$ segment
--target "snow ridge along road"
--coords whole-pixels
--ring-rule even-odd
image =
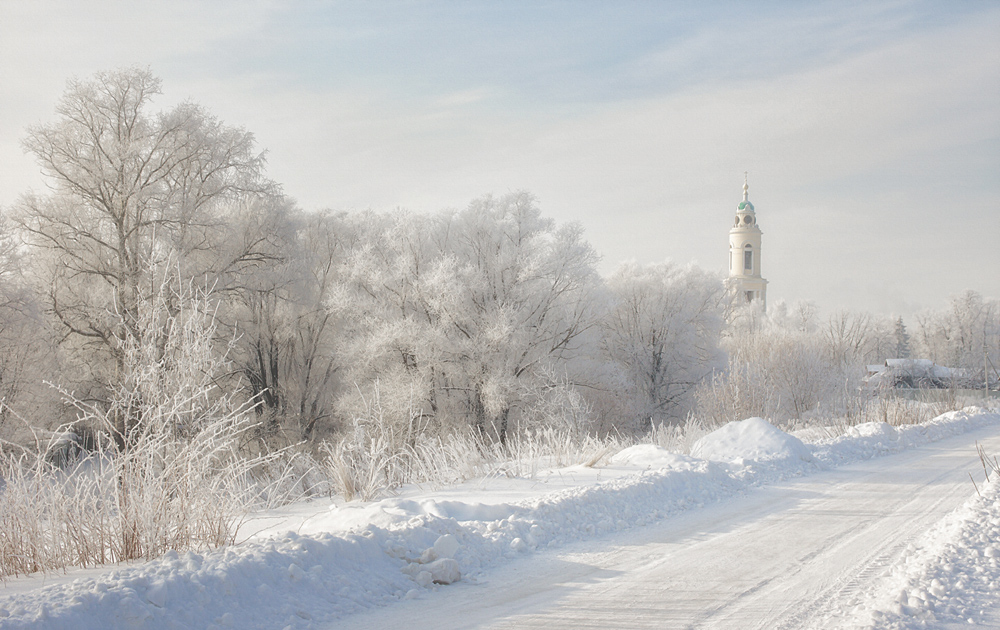
[[[460,585],[417,602],[355,618],[337,628],[388,628],[407,619],[435,619],[434,628],[568,628],[731,628],[738,629],[906,627],[907,615],[893,617],[880,612],[879,605],[901,610],[891,597],[880,596],[892,568],[927,532],[975,493],[968,474],[981,468],[974,448],[978,440],[991,452],[1000,451],[1000,435],[995,425],[901,454],[850,465],[797,480],[778,483],[748,495],[689,512],[649,527],[630,531],[596,546],[593,541],[510,565],[492,573],[482,584]],[[924,614],[911,627],[942,627],[921,625],[935,617]]]
[[[410,491],[409,495],[358,507],[319,509],[297,533],[262,539],[207,554],[168,554],[159,561],[73,577],[40,589],[16,580],[0,591],[0,628],[229,627],[249,628],[452,627],[755,627],[855,627],[867,614],[867,594],[906,546],[974,492],[967,474],[978,466],[973,443],[980,439],[992,452],[1000,452],[1000,414],[971,411],[946,414],[926,424],[895,429],[886,425],[861,425],[844,436],[772,457],[720,462],[670,454],[649,446],[633,448],[600,470],[558,471],[558,477],[579,479],[558,491],[539,478],[514,501],[471,487],[464,493]],[[452,581],[441,568],[461,571],[462,581],[444,587],[433,581]],[[356,515],[350,532],[343,525],[344,515]],[[902,450],[899,455],[846,465]],[[770,486],[747,495],[747,488]],[[906,449],[945,440],[918,450]]]

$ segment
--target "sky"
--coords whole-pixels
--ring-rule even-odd
[[[580,222],[608,274],[622,261],[690,263],[723,273],[728,266],[728,234],[746,173],[763,238],[761,257],[769,302],[811,300],[827,312],[850,309],[905,316],[946,307],[949,297],[968,289],[1000,298],[1000,4],[991,1],[673,2],[638,1],[360,2],[0,0],[0,208],[10,208],[24,192],[46,188],[37,166],[20,146],[27,127],[52,121],[67,80],[127,66],[149,67],[164,83],[153,109],[167,109],[184,100],[199,102],[224,122],[251,130],[268,157],[268,173],[304,209],[433,211],[464,207],[475,197],[525,189],[535,194],[543,213],[561,222]]]

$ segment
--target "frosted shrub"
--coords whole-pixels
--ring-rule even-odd
[[[105,514],[101,504],[108,500],[114,501],[114,477],[91,474],[88,463],[78,461],[64,470],[54,465],[47,456],[48,449],[41,452],[25,450],[7,450],[0,455],[0,474],[5,482],[0,497],[0,578],[14,575],[70,565],[86,566],[104,561],[108,558]]]
[[[397,487],[411,479],[410,465],[417,437],[422,431],[421,415],[410,407],[402,421],[400,410],[388,411],[382,406],[381,385],[376,381],[373,386],[371,399],[360,397],[365,409],[362,416],[353,418],[351,434],[334,443],[323,443],[320,448],[323,454],[326,469],[334,490],[348,500],[358,498],[366,501],[372,499],[385,490]]]
[[[336,443],[323,443],[319,449],[325,455],[324,462],[334,490],[348,501],[359,499],[365,501],[373,499],[385,489],[395,487],[403,481],[392,471],[393,463],[402,457],[402,452],[393,449],[392,440],[386,440],[384,435],[369,436],[367,426],[355,418],[352,435],[342,439]]]
[[[727,372],[715,375],[709,382],[701,384],[695,391],[695,398],[697,402],[697,416],[709,426],[719,426],[732,421],[737,421],[752,417],[771,417],[776,406],[773,390],[766,386],[762,377],[750,365],[731,358]]]
[[[600,438],[589,435],[571,420],[574,416],[559,416],[557,426],[542,426],[541,421],[549,417],[542,417],[529,428],[509,435],[506,443],[492,440],[474,427],[460,426],[433,434],[429,432],[430,425],[417,414],[412,414],[409,424],[402,426],[384,413],[376,396],[368,403],[366,416],[353,420],[351,433],[337,442],[321,444],[323,464],[333,491],[347,500],[371,501],[408,483],[442,485],[491,476],[532,476],[542,467],[563,466],[580,464],[591,466],[628,445],[624,439],[612,436]],[[563,413],[577,413],[571,409]]]
[[[526,430],[537,430],[545,428],[551,428],[571,434],[585,434],[592,423],[592,406],[565,380],[546,387],[538,387],[533,399],[522,415],[522,419],[518,424],[518,428]]]
[[[164,433],[142,435],[126,453],[106,444],[61,468],[52,463],[52,449],[9,451],[0,456],[0,473],[6,481],[0,500],[0,576],[71,566],[87,566],[130,559],[155,557],[170,549],[195,549],[216,547],[231,543],[240,519],[257,498],[255,471],[262,458],[244,458],[239,452],[240,445],[254,425],[254,416],[243,413],[226,415],[207,424],[190,439],[177,440]]]
[[[0,500],[0,576],[78,565],[82,566],[157,556],[166,551],[218,547],[232,542],[241,518],[253,507],[282,499],[271,490],[286,481],[279,472],[284,452],[247,454],[258,424],[251,405],[239,404],[231,394],[220,393],[214,383],[227,364],[213,349],[214,313],[207,292],[182,291],[168,295],[165,282],[160,296],[143,311],[142,329],[148,333],[135,343],[123,343],[123,377],[106,406],[85,402],[64,393],[78,412],[80,426],[99,427],[99,434],[113,439],[100,439],[92,452],[66,459],[64,440],[54,438],[44,447],[38,439],[34,449],[10,446],[0,457],[0,473],[5,481]],[[167,297],[175,305],[168,314]]]
[[[698,440],[712,431],[716,427],[690,414],[682,424],[652,424],[651,428],[645,437],[644,441],[661,447],[670,452],[689,454],[692,446]]]
[[[858,419],[859,422],[884,422],[894,426],[909,424],[917,424],[928,421],[944,412],[949,410],[949,406],[944,404],[923,403],[893,396],[889,393],[883,393],[867,400]]]

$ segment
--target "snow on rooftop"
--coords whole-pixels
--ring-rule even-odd
[[[885,364],[888,367],[906,369],[918,369],[929,370],[935,365],[931,360],[925,359],[911,359],[906,358],[902,359],[886,359]]]

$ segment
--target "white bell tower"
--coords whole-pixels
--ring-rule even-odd
[[[738,205],[734,225],[729,232],[730,254],[729,275],[733,289],[739,302],[750,302],[759,301],[766,310],[766,289],[767,281],[761,277],[761,239],[762,233],[757,223],[754,207],[748,198],[747,173],[743,187],[743,199]]]

